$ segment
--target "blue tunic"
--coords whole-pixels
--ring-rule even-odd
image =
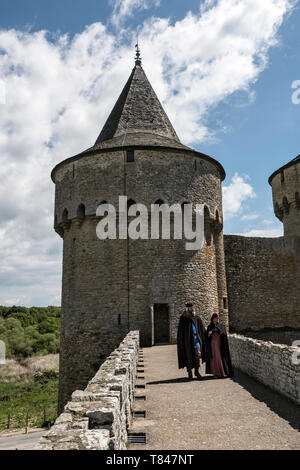
[[[194,348],[201,348],[201,345],[200,344],[197,336],[196,327],[193,321],[192,322],[193,333],[194,339]]]

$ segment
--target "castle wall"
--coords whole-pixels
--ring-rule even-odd
[[[231,331],[242,332],[246,330],[259,330],[265,328],[298,328],[300,323],[300,237],[262,238],[251,238],[240,236],[224,235],[226,271],[229,308],[229,318]]]
[[[70,229],[64,232],[63,270],[60,353],[60,384],[59,399],[60,409],[76,388],[84,388],[89,380],[97,370],[101,364],[127,333],[127,283],[126,240],[105,240],[102,244],[96,235],[96,221],[87,217],[80,228],[72,223]],[[119,313],[122,319],[119,325]]]
[[[223,305],[223,299],[227,298],[223,248],[221,178],[219,168],[212,163],[195,157],[195,153],[171,150],[145,150],[135,150],[135,162],[124,164],[124,152],[118,151],[89,156],[61,165],[55,172],[56,193],[55,214],[55,228],[64,237],[60,386],[59,404],[61,409],[76,388],[83,388],[94,374],[102,360],[111,352],[130,329],[140,330],[141,345],[151,345],[152,328],[151,323],[151,307],[156,303],[165,303],[169,305],[170,341],[176,343],[178,321],[186,301],[192,301],[206,325],[213,311],[219,311],[222,321],[227,322],[227,307]],[[148,208],[159,199],[169,204],[188,202],[206,204],[206,239],[204,248],[198,252],[185,250],[185,240],[99,240],[96,235],[96,225],[100,218],[94,217],[99,202],[106,201],[117,207],[119,195],[126,195],[135,202],[145,204]],[[77,210],[81,203],[85,205],[85,216],[81,221],[78,217]],[[62,216],[67,209],[68,218]]]
[[[284,227],[284,236],[300,236],[300,161],[289,165],[289,166],[283,168],[270,178],[270,183],[272,187],[273,202],[275,214],[283,223]]]
[[[72,397],[65,407],[63,412],[57,419],[49,432],[39,440],[36,450],[126,450],[127,439],[127,433],[131,423],[139,345],[139,331],[131,331],[123,340],[116,350],[105,361],[84,390],[77,390],[73,392]]]
[[[300,404],[300,347],[291,347],[258,340],[234,334],[229,334],[229,340],[231,355],[233,366],[241,370],[248,375],[291,400],[297,404]]]

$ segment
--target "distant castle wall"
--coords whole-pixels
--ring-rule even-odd
[[[253,378],[288,398],[297,404],[300,404],[300,347],[291,347],[253,339],[234,334],[230,334],[229,339],[232,362],[234,366]]]
[[[127,438],[127,432],[131,422],[134,391],[139,345],[139,331],[131,331],[125,338],[119,346],[107,359],[102,365],[97,373],[88,384],[84,391],[77,390],[72,394],[72,398],[65,407],[63,412],[57,419],[54,425],[48,433],[40,439],[37,450],[126,450]]]
[[[224,237],[229,313],[230,330],[236,332],[242,332],[246,330],[259,330],[265,328],[299,328],[300,320],[300,237],[260,238],[250,238],[241,236],[225,235]]]

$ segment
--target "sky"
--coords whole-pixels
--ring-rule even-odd
[[[273,215],[271,187],[267,184],[270,174],[299,154],[300,104],[293,103],[293,83],[300,79],[300,12],[297,0],[155,0],[0,0],[0,305],[60,305],[61,295],[62,239],[53,231],[54,186],[50,178],[51,169],[59,162],[93,145],[106,119],[129,76],[134,63],[134,46],[138,36],[142,54],[143,67],[182,142],[217,159],[224,166],[227,176],[223,184],[224,233],[252,236],[277,237],[283,234],[282,224]]]

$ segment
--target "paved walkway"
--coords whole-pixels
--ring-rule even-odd
[[[0,440],[0,451],[3,450],[33,450],[38,441],[48,430],[43,430],[43,431],[28,433],[30,434],[16,434],[11,436],[1,437]]]
[[[147,441],[146,445],[131,444],[128,450],[147,449],[187,450],[204,449],[300,449],[300,409],[289,401],[238,371],[233,379],[217,379],[207,375],[203,381],[196,380],[186,381],[186,369],[178,370],[176,345],[163,345],[143,349],[145,372],[137,375],[145,376],[145,380],[138,380],[137,383],[145,384],[145,389],[136,389],[136,395],[146,395],[146,401],[135,401],[135,410],[146,411],[146,418],[134,418],[131,432],[146,432]]]

